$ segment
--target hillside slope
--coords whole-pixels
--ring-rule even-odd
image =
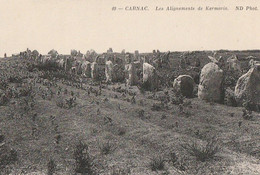
[[[46,80],[41,77],[48,77],[44,71],[40,71],[36,68],[30,69],[28,60],[21,60],[14,58],[0,60],[1,88],[0,93],[13,89],[12,95],[16,90],[18,95],[10,98],[7,103],[0,106],[0,134],[5,136],[4,145],[0,147],[8,152],[12,149],[17,152],[17,161],[1,167],[1,172],[8,174],[46,174],[48,161],[51,157],[57,165],[56,174],[73,174],[75,163],[73,152],[76,144],[80,140],[87,144],[98,174],[214,174],[260,174],[260,119],[258,113],[253,113],[253,119],[245,120],[242,116],[242,107],[228,107],[224,105],[204,102],[196,98],[190,99],[184,99],[184,110],[180,111],[180,106],[169,102],[170,103],[161,102],[168,97],[173,101],[174,95],[170,88],[155,93],[149,92],[142,94],[137,87],[128,88],[121,84],[107,85],[102,85],[101,94],[98,94],[100,87],[88,79],[82,79],[83,84],[57,78]],[[191,156],[183,146],[195,142],[201,145],[206,144],[214,135],[219,140],[213,143],[221,148],[214,158],[202,162]],[[165,161],[164,170],[152,171],[150,165],[151,161],[161,156]],[[168,160],[173,152],[178,156],[178,164],[174,164]],[[65,99],[72,99],[76,101],[71,100],[71,104],[66,104],[62,107]],[[103,151],[105,147],[109,147],[108,153]],[[3,86],[4,82],[9,84],[7,88]],[[61,139],[57,145],[57,135]],[[164,92],[168,90],[169,96]],[[135,99],[131,94],[136,94]],[[52,71],[47,75],[53,75]]]

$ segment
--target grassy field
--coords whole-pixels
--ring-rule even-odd
[[[253,112],[251,120],[242,118],[243,107],[232,107],[214,103],[207,103],[196,98],[184,99],[183,103],[177,101],[171,87],[162,91],[141,93],[137,87],[127,87],[123,84],[103,85],[99,95],[99,87],[89,79],[82,79],[82,87],[77,83],[56,78],[51,80],[43,80],[45,73],[36,69],[29,69],[30,61],[14,58],[0,59],[1,88],[0,93],[8,91],[3,82],[7,82],[8,87],[16,89],[19,93],[0,106],[0,135],[4,136],[4,141],[0,148],[1,153],[0,157],[2,161],[8,159],[7,163],[0,163],[0,174],[46,174],[53,169],[54,174],[65,175],[74,174],[77,163],[75,159],[75,150],[80,141],[87,145],[88,149],[84,153],[92,164],[91,169],[97,174],[115,174],[119,175],[130,174],[211,174],[242,174],[255,175],[260,174],[260,120],[259,113]],[[131,94],[136,94],[135,99]],[[54,163],[50,163],[52,159]]]

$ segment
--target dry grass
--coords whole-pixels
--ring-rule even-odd
[[[94,159],[90,157],[88,150],[88,146],[84,143],[80,141],[79,141],[77,145],[76,144],[74,152],[75,166],[75,173],[87,174],[90,175],[95,174],[95,170],[93,160]]]
[[[182,146],[190,155],[195,157],[196,159],[196,160],[204,162],[208,160],[209,160],[213,159],[216,155],[216,154],[220,152],[220,147],[215,139],[210,139],[212,140],[207,141],[206,145],[203,145],[196,142],[184,144]]]
[[[55,93],[60,87],[62,99],[70,99],[72,90],[77,95],[76,105],[70,108],[60,108],[55,105],[58,98],[56,93],[50,99],[50,92],[46,90],[48,86],[43,85],[43,81],[40,77],[41,71],[28,72],[20,60],[10,60],[0,61],[1,74],[17,75],[17,69],[26,82],[33,79],[29,77],[36,77],[37,83],[32,86],[32,91],[35,95],[32,101],[23,101],[27,96],[18,96],[9,100],[5,106],[0,106],[0,135],[5,135],[5,141],[10,148],[17,151],[17,161],[4,167],[0,172],[4,174],[47,174],[49,158],[52,157],[56,165],[55,173],[67,175],[75,173],[76,166],[74,152],[79,140],[88,145],[88,155],[80,156],[92,158],[91,164],[95,165],[94,169],[97,174],[127,174],[130,170],[130,174],[156,174],[166,172],[170,174],[197,174],[213,174],[227,174],[243,164],[250,168],[240,168],[235,174],[260,174],[256,167],[259,163],[260,154],[256,151],[259,146],[259,137],[260,121],[259,117],[255,117],[251,120],[243,120],[241,107],[230,107],[218,104],[211,105],[196,98],[190,100],[191,104],[185,105],[186,99],[174,99],[172,103],[167,103],[168,107],[161,110],[151,110],[153,104],[161,104],[160,99],[152,98],[153,92],[146,91],[143,95],[138,90],[135,97],[136,103],[126,102],[126,98],[131,99],[131,95],[127,94],[123,85],[119,89],[117,85],[110,85],[106,88],[102,88],[102,93],[98,95],[78,87],[76,83],[59,79],[55,80],[49,80],[52,85],[50,89]],[[176,152],[177,160],[172,155],[172,163],[164,162],[164,170],[155,172],[148,165],[153,162],[150,158],[157,153],[165,156],[173,147]],[[182,148],[181,144],[190,142],[189,150],[202,146],[202,154],[208,155],[210,161],[201,162]],[[198,144],[206,142],[213,135],[217,135],[222,149],[214,155],[214,149],[207,149],[207,144]],[[94,89],[98,91],[98,86],[88,79],[84,79],[84,86],[88,89]],[[162,167],[162,160],[169,160],[162,155],[161,161],[154,160],[154,167]],[[183,104],[183,110],[190,114],[188,118],[180,112],[178,104]],[[9,87],[22,87],[19,82],[11,83],[7,81]],[[101,140],[104,145],[104,154],[100,154],[102,149],[98,146]],[[62,136],[59,144],[55,143],[58,135]],[[105,117],[110,117],[112,122],[104,122]],[[158,96],[164,92],[156,92],[154,96]],[[54,125],[50,116],[55,116]],[[169,89],[169,96],[175,96]],[[37,114],[36,118],[32,120],[33,114]],[[32,128],[36,129],[32,137]],[[121,167],[114,170],[110,167]],[[256,112],[252,112],[253,116],[257,116]],[[22,106],[27,106],[26,112]],[[215,155],[219,156],[216,158],[210,158]],[[32,102],[34,103],[34,107],[30,107]],[[193,142],[199,145],[192,146]],[[243,121],[239,127],[238,122]],[[42,98],[44,92],[46,97]],[[142,105],[138,104],[142,100]],[[230,117],[231,112],[233,117]]]
[[[115,145],[116,144],[114,144],[109,141],[105,142],[103,142],[99,143],[99,148],[102,155],[107,155],[115,151],[117,148]]]
[[[47,165],[47,170],[48,168],[47,175],[53,175],[55,172],[56,166],[57,166],[54,161],[53,159],[50,159]]]
[[[162,157],[164,156],[153,156],[155,157],[151,158],[151,162],[150,162],[149,166],[153,172],[154,171],[163,170],[165,166],[165,162],[166,160]]]

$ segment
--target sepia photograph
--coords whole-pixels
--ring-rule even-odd
[[[0,175],[260,175],[260,10],[260,2],[256,0],[0,0]]]

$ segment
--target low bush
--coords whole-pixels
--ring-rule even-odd
[[[12,164],[18,160],[18,155],[17,151],[13,149],[9,149],[6,145],[2,145],[0,148],[0,171],[3,167],[4,169],[7,165]]]
[[[205,162],[207,160],[213,159],[218,152],[220,151],[220,147],[218,146],[217,141],[215,138],[213,138],[209,140],[205,146],[201,144],[194,142],[190,144],[183,144],[182,146],[190,155],[195,157],[197,161]]]
[[[260,110],[260,104],[257,104],[249,100],[245,100],[247,101],[243,102],[242,106],[247,110],[250,111],[254,111],[259,112]]]
[[[171,99],[171,103],[177,105],[183,104],[185,99],[185,97],[180,94],[175,94],[175,96],[172,96]]]
[[[139,109],[138,111],[137,109],[137,114],[139,118],[144,119],[145,119],[145,111],[143,109]]]
[[[25,96],[29,96],[33,93],[32,86],[24,86],[20,89],[19,94],[20,97]]]
[[[76,106],[77,105],[76,100],[76,98],[75,97],[71,97],[66,99],[60,98],[59,97],[56,101],[56,105],[61,108],[70,109]]]
[[[2,79],[0,81],[0,89],[4,90],[7,89],[8,86],[8,82],[6,80]]]
[[[236,107],[237,106],[237,102],[235,98],[234,92],[230,89],[227,89],[225,92],[225,97],[224,102],[226,105]]]
[[[108,140],[107,142],[101,143],[99,146],[101,153],[101,154],[106,155],[111,153],[116,150],[116,146],[110,142]]]
[[[76,106],[77,102],[76,104],[76,98],[72,97],[68,98],[70,99],[65,99],[67,108],[69,109],[75,106]]]
[[[40,71],[55,71],[60,69],[58,65],[56,64],[58,63],[52,62],[46,62],[48,63],[34,64],[30,64],[27,66],[29,71],[35,69],[35,68],[39,70]]]
[[[176,168],[182,171],[185,171],[186,169],[185,163],[184,163],[183,159],[179,159],[176,153],[174,152],[170,152],[169,157],[170,155],[169,162],[170,164]]]
[[[80,141],[79,141],[75,147],[74,154],[74,158],[76,162],[75,163],[75,173],[79,173],[83,174],[90,175],[96,174],[95,171],[94,161],[89,154],[88,150],[88,146],[84,143]]]
[[[50,159],[47,165],[47,175],[53,175],[55,173],[56,165],[53,159]]]
[[[7,97],[6,94],[0,94],[0,106],[3,106],[7,104],[10,100],[11,99]]]
[[[152,111],[160,111],[164,108],[163,107],[161,103],[153,103],[152,107],[151,108]]]
[[[110,174],[113,175],[129,175],[131,172],[130,168],[121,168],[113,167],[113,169],[112,169]]]
[[[137,86],[139,89],[141,94],[145,94],[145,91],[149,91],[150,89],[150,85],[147,83],[139,82]]]
[[[126,128],[122,127],[119,127],[117,130],[118,135],[120,136],[125,135],[126,131]]]
[[[171,152],[170,155],[170,162],[175,166],[178,160],[177,154],[175,152]]]
[[[252,120],[253,118],[253,116],[252,111],[249,111],[245,109],[244,108],[242,117],[246,120]]]
[[[22,83],[23,79],[21,77],[15,76],[10,76],[8,79],[10,83]]]
[[[164,156],[154,156],[151,160],[149,166],[150,167],[152,171],[163,170],[165,166],[165,162],[166,160],[162,157]]]

